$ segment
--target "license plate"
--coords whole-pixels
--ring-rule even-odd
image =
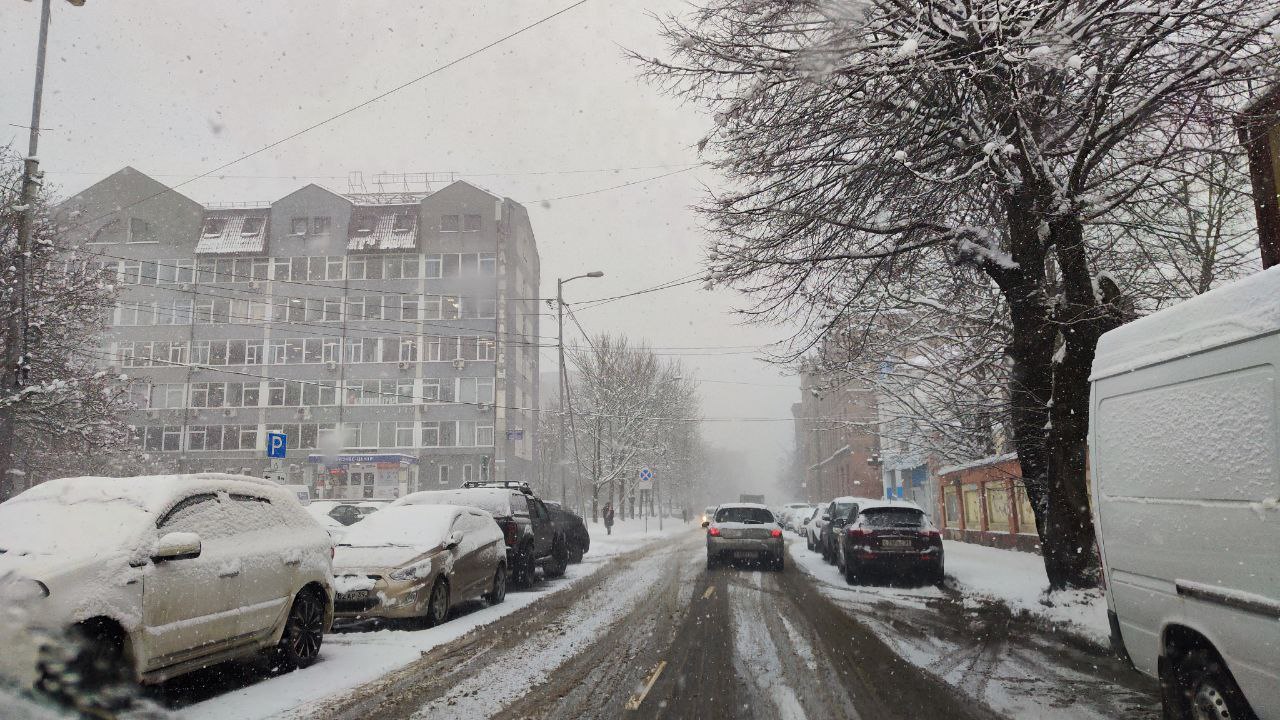
[[[735,557],[741,559],[749,559],[757,557],[757,553],[749,551],[735,551]]]
[[[362,589],[340,593],[336,596],[338,601],[353,601],[366,599],[368,596],[368,590]]]
[[[912,541],[908,539],[885,539],[881,541],[881,547],[885,549],[911,549],[913,545]]]

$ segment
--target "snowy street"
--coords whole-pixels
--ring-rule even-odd
[[[353,628],[330,636],[315,668],[274,677],[253,666],[227,666],[166,683],[152,696],[187,718],[465,718],[488,717],[585,718],[643,717],[782,718],[835,717],[878,718],[1054,718],[1157,717],[1159,708],[1151,684],[1090,643],[1087,606],[1073,613],[1085,625],[1037,614],[1010,612],[991,588],[972,590],[968,584],[993,573],[972,572],[989,548],[949,545],[960,578],[949,576],[946,589],[849,585],[796,537],[788,537],[788,563],[783,573],[731,566],[706,571],[703,535],[694,525],[667,524],[665,535],[628,521],[610,538],[593,536],[593,551],[562,580],[540,582],[534,591],[511,593],[503,605],[466,607],[442,626],[424,630]]]

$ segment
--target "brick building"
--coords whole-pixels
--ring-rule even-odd
[[[795,496],[818,504],[843,495],[880,497],[882,492],[880,470],[877,464],[879,449],[875,426],[877,416],[874,391],[865,385],[854,382],[833,383],[831,379],[809,372],[801,372],[801,401],[792,405],[797,459],[804,476],[795,479]]]

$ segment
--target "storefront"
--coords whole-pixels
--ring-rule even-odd
[[[332,457],[318,454],[309,455],[305,481],[313,488],[313,495],[318,499],[392,499],[405,495],[416,482],[418,459],[413,456],[395,453],[379,453],[375,454],[340,454]]]
[[[938,505],[935,518],[947,539],[1036,552],[1039,543],[1034,517],[1022,480],[1019,463],[1015,453],[981,459],[964,465],[942,468],[938,474]]]

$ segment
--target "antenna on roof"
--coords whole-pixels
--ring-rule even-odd
[[[348,191],[351,193],[366,193],[367,191],[361,171],[353,171],[348,173]]]

